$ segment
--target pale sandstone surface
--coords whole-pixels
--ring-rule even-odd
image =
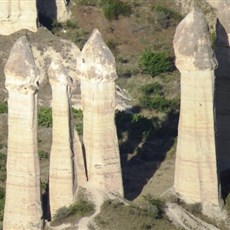
[[[220,210],[219,187],[217,168],[214,119],[214,70],[216,66],[216,61],[211,46],[206,20],[199,10],[194,9],[177,27],[174,39],[174,47],[176,58],[176,65],[181,73],[181,103],[179,124],[178,131],[178,139],[176,157],[174,184],[175,191],[188,203],[201,202],[204,213],[210,216],[218,216]]]
[[[80,56],[77,60],[77,73],[81,81],[82,102],[84,114],[83,121],[83,141],[85,150],[88,181],[89,184],[93,185],[104,194],[114,193],[123,196],[123,190],[119,151],[114,117],[115,113],[115,85],[114,81],[117,77],[115,66],[115,60],[111,52],[104,42],[99,31],[95,29],[85,45]]]
[[[36,1],[34,0],[1,0],[0,3],[0,34],[5,35],[9,35],[13,33],[22,29],[27,29],[33,31],[37,31],[37,14]]]
[[[7,164],[6,198],[5,205],[3,227],[5,230],[20,229],[41,229],[42,225],[41,220],[42,214],[40,196],[40,176],[39,161],[37,153],[37,96],[39,72],[35,64],[32,52],[29,44],[25,37],[20,37],[13,47],[9,58],[5,66],[5,74],[6,78],[5,85],[8,92],[8,141]]]
[[[71,79],[68,75],[68,73],[65,68],[62,64],[60,59],[54,58],[52,62],[48,71],[49,79],[51,85],[52,91],[52,115],[53,119],[52,138],[52,143],[50,157],[49,187],[50,207],[52,217],[58,209],[64,206],[68,207],[73,201],[74,197],[75,170],[74,165],[74,137],[74,133],[71,120],[71,115],[70,86]]]

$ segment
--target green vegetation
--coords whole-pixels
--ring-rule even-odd
[[[161,73],[168,72],[172,71],[173,67],[172,61],[170,59],[165,53],[156,53],[146,50],[142,55],[140,61],[140,66],[144,73],[150,74],[153,77]]]
[[[6,177],[6,161],[7,157],[6,154],[4,154],[0,152],[0,181],[3,182],[5,181]]]
[[[157,229],[169,229],[173,230],[176,229],[166,218],[163,213],[160,215],[157,214],[158,210],[157,205],[152,204],[152,207],[149,209],[142,208],[136,205],[132,204],[128,205],[121,202],[117,200],[106,200],[103,204],[101,209],[101,213],[95,217],[95,221],[97,225],[100,229],[115,229],[124,230]]]
[[[41,160],[48,159],[49,158],[49,154],[43,150],[39,150],[38,153],[40,161]]]
[[[117,18],[121,15],[125,16],[129,16],[131,13],[131,6],[128,4],[119,0],[102,0],[102,6],[105,18],[111,21],[115,19],[119,19]]]
[[[52,223],[52,225],[56,225],[62,223],[63,221],[66,222],[76,221],[85,216],[89,216],[93,214],[95,210],[95,205],[90,201],[82,194],[79,194],[78,198],[73,204],[68,207],[61,207],[61,208],[57,210],[56,214],[54,216],[54,220]]]
[[[170,113],[173,112],[178,111],[179,107],[179,98],[167,99],[163,89],[163,86],[158,83],[150,83],[152,84],[148,84],[142,87],[142,95],[140,98],[140,103],[142,107],[148,109],[153,110],[153,109],[160,112]]]
[[[0,188],[0,221],[3,221],[4,210],[5,200],[5,192],[3,188]]]
[[[47,107],[41,107],[38,112],[38,124],[40,127],[44,127],[47,128],[52,127],[52,109]]]
[[[160,5],[155,5],[153,8],[153,10],[155,18],[155,23],[159,25],[160,25],[161,28],[165,29],[173,25],[175,26],[182,18],[182,17],[179,13],[164,6]]]
[[[78,109],[76,109],[72,108],[72,112],[74,121],[74,126],[80,136],[81,135],[83,134],[83,114],[82,110]]]
[[[1,100],[0,105],[0,113],[7,113],[8,111],[8,107],[6,102],[2,102]]]

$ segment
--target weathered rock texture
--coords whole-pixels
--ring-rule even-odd
[[[214,118],[214,70],[216,67],[216,61],[211,46],[207,23],[202,13],[195,8],[177,27],[174,39],[174,47],[176,58],[176,65],[181,73],[181,105],[178,136],[174,184],[175,190],[186,202],[191,203],[200,202],[203,208],[203,212],[208,215],[213,216],[220,207],[218,184],[218,180],[216,154]]]
[[[222,172],[230,169],[230,156],[229,152],[230,146],[230,104],[227,98],[230,98],[230,35],[230,23],[229,25],[230,17],[230,1],[221,0],[221,1],[208,0],[211,5],[217,9],[217,17],[218,17],[216,29],[217,36],[216,45],[216,55],[218,62],[218,67],[216,71],[215,95],[216,109],[216,124],[217,134],[216,138],[217,142],[217,154],[219,167],[219,171]]]
[[[1,0],[0,3],[0,34],[4,35],[8,35],[13,33],[22,29],[27,29],[32,31],[36,31],[37,29],[37,15],[36,0]]]
[[[53,126],[52,143],[50,157],[49,191],[50,197],[50,205],[51,215],[53,216],[58,209],[64,206],[68,207],[73,201],[74,193],[75,174],[74,159],[74,146],[73,139],[74,135],[71,122],[71,112],[70,89],[69,87],[71,79],[70,79],[66,70],[59,59],[54,59],[52,62],[48,71],[50,84],[52,89],[52,108]]]
[[[50,20],[63,22],[67,20],[69,18],[70,14],[67,7],[67,2],[69,2],[70,1],[60,0],[48,0],[50,1],[44,0],[37,0],[37,4],[38,12],[41,17],[45,17],[46,19],[50,19]]]
[[[81,80],[81,86],[83,109],[84,113],[83,122],[83,140],[85,149],[88,181],[104,194],[113,193],[123,195],[123,190],[118,143],[114,118],[115,112],[115,83],[114,81],[117,77],[114,57],[109,49],[105,44],[98,30],[94,30],[90,38],[83,48],[82,52],[77,64],[77,73]]]
[[[13,47],[9,58],[5,66],[5,75],[6,77],[5,86],[8,91],[8,142],[7,165],[6,198],[5,204],[3,228],[6,230],[19,229],[41,229],[41,219],[42,215],[40,197],[40,176],[39,161],[37,153],[37,93],[39,72],[35,64],[33,56],[28,42],[25,37],[20,37]]]

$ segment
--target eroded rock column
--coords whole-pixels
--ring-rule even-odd
[[[71,98],[69,85],[71,79],[70,79],[66,70],[59,59],[54,59],[50,66],[48,71],[49,79],[51,85],[52,91],[52,109],[53,125],[52,142],[50,158],[49,190],[51,216],[53,216],[58,209],[64,206],[68,207],[73,201],[75,177],[74,166],[73,136],[74,136],[71,123]]]
[[[211,46],[207,23],[200,10],[194,9],[177,27],[174,39],[174,47],[176,58],[176,65],[181,73],[181,104],[176,159],[175,176],[174,183],[175,191],[188,203],[201,202],[204,213],[210,216],[214,216],[220,208],[219,192],[218,187],[218,179],[216,155],[214,116],[214,70],[217,64]]]
[[[4,69],[6,79],[5,86],[8,91],[8,142],[7,165],[6,195],[3,226],[4,230],[21,229],[41,229],[41,220],[42,214],[40,196],[40,174],[39,161],[37,153],[37,96],[39,72],[35,64],[32,52],[29,44],[25,37],[20,37],[13,47]]]
[[[27,29],[33,31],[37,31],[37,13],[36,0],[1,0],[0,3],[0,34],[3,35],[9,35],[22,29]]]
[[[87,173],[89,183],[104,194],[114,193],[123,196],[123,188],[119,152],[117,136],[114,118],[115,112],[115,85],[114,81],[117,77],[114,57],[109,49],[105,44],[98,30],[94,30],[91,36],[83,49],[77,64],[77,73],[81,80],[81,86],[83,109],[83,139],[86,157]]]

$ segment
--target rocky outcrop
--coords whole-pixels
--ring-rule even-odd
[[[202,13],[197,9],[193,9],[177,27],[174,39],[174,47],[176,58],[176,65],[181,73],[181,103],[176,160],[174,183],[175,190],[186,202],[190,203],[201,202],[204,213],[210,216],[215,216],[218,210],[220,210],[219,189],[217,169],[215,136],[214,115],[214,70],[217,64],[212,50],[207,23]]]
[[[37,96],[39,72],[35,64],[32,52],[29,44],[25,37],[20,37],[13,47],[9,58],[5,66],[5,75],[6,77],[5,86],[8,91],[8,142],[7,165],[6,197],[5,204],[3,228],[6,230],[19,229],[41,229],[41,216],[42,218],[40,195],[40,174],[39,161],[37,153]]]
[[[52,89],[52,110],[53,124],[52,143],[50,157],[49,189],[50,199],[50,205],[51,215],[53,216],[58,209],[64,206],[68,207],[73,201],[74,195],[75,172],[74,163],[74,152],[73,145],[74,147],[73,139],[74,135],[71,122],[71,113],[70,88],[69,86],[71,81],[65,68],[61,63],[60,59],[54,58],[52,62],[48,71],[50,84]]]
[[[37,31],[37,14],[36,1],[34,0],[1,0],[0,3],[0,34],[4,35],[8,35],[13,33],[22,29],[27,29],[33,31]]]
[[[91,36],[85,45],[80,56],[77,60],[77,73],[81,81],[81,90],[84,115],[83,120],[83,139],[86,157],[87,173],[89,183],[104,194],[114,193],[123,196],[123,189],[121,171],[119,152],[117,136],[114,118],[115,112],[115,83],[114,81],[117,77],[114,57],[109,49],[105,44],[98,30],[94,30]]]

